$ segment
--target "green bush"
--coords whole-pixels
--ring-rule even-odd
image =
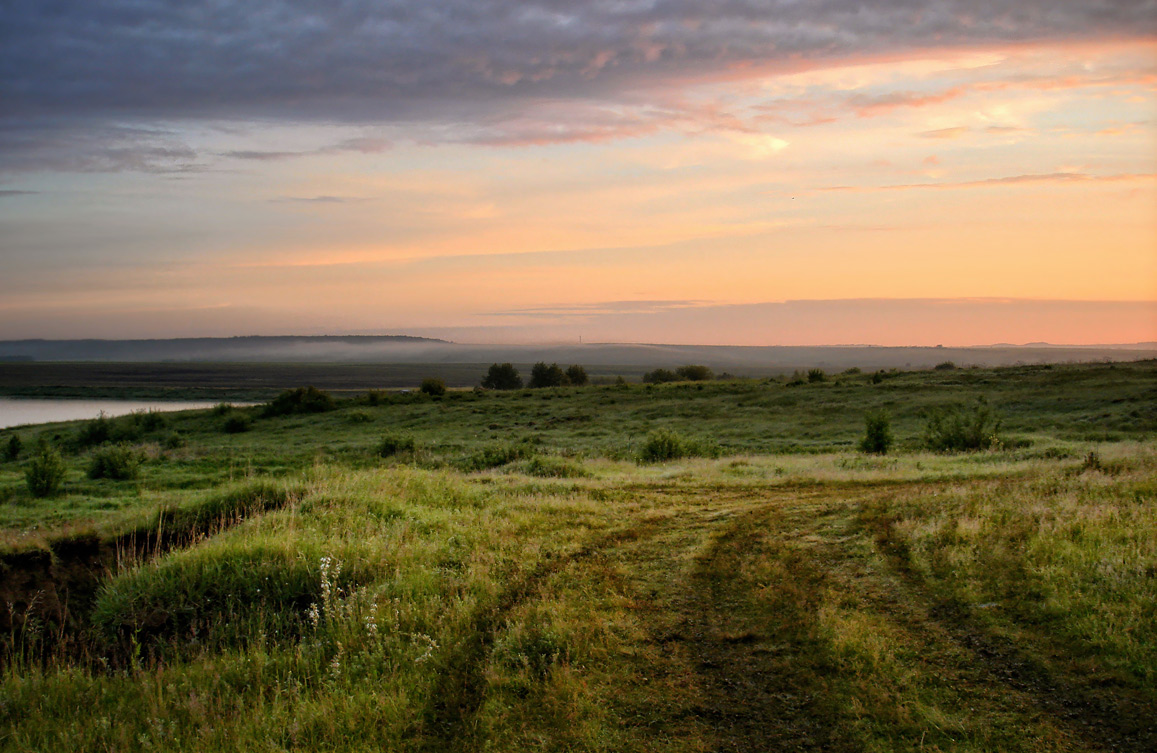
[[[161,444],[165,449],[172,450],[185,446],[186,440],[178,431],[174,430],[167,435]]]
[[[555,363],[548,365],[543,362],[538,362],[533,366],[530,380],[527,387],[534,388],[559,387],[569,385],[570,381],[565,372]]]
[[[988,449],[1002,445],[997,433],[1000,427],[1000,420],[984,398],[980,398],[972,406],[954,405],[934,410],[929,413],[925,431],[925,444],[929,449],[939,452],[968,451]]]
[[[490,445],[458,461],[457,465],[460,470],[467,472],[481,471],[506,465],[530,457],[535,454],[533,443],[526,441],[522,442]]]
[[[422,380],[420,387],[420,391],[425,394],[435,397],[439,397],[445,395],[446,391],[445,383],[441,378],[429,377]]]
[[[378,445],[377,454],[384,458],[389,457],[403,453],[413,453],[416,447],[416,443],[413,437],[408,435],[394,434],[386,434]]]
[[[88,477],[94,480],[104,478],[115,480],[129,480],[137,477],[141,461],[140,456],[129,447],[124,445],[107,445],[98,448],[93,452],[86,472]]]
[[[807,376],[807,381],[810,383],[815,383],[824,382],[826,379],[826,375],[823,369],[817,368],[808,369]]]
[[[60,454],[53,448],[46,444],[40,447],[30,460],[25,471],[25,478],[28,489],[33,497],[42,498],[53,496],[59,491],[63,483],[65,472],[65,466]]]
[[[535,455],[526,462],[522,469],[527,475],[546,478],[577,478],[586,477],[590,475],[580,464],[557,456],[549,456]]]
[[[251,420],[245,414],[234,413],[227,417],[222,426],[224,432],[230,434],[235,434],[247,432],[251,427]]]
[[[113,429],[112,422],[102,411],[97,418],[86,422],[79,431],[75,442],[76,446],[81,449],[106,443],[112,439]]]
[[[583,366],[575,364],[568,367],[565,373],[571,385],[576,386],[583,386],[589,383],[589,378],[585,369]]]
[[[935,371],[951,371],[957,368],[954,362],[950,361],[945,361],[936,365],[934,368]]]
[[[522,389],[523,382],[516,368],[511,363],[495,364],[490,365],[487,376],[482,379],[481,386],[488,389],[505,390]]]
[[[672,430],[666,429],[658,429],[650,432],[638,455],[638,461],[642,463],[655,463],[687,457],[716,457],[720,454],[718,447],[712,443],[697,440],[685,437]]]
[[[704,365],[686,365],[676,369],[676,374],[680,379],[688,381],[708,381],[714,378],[712,370]]]
[[[12,434],[9,439],[5,444],[4,449],[4,458],[8,461],[14,461],[18,459],[22,448],[22,443],[18,434]]]
[[[679,376],[674,372],[667,369],[658,368],[643,375],[642,381],[647,384],[658,384],[679,381]]]
[[[882,455],[887,453],[894,441],[891,431],[891,417],[889,413],[883,410],[868,413],[865,417],[865,434],[860,443],[859,447],[862,452]]]
[[[335,401],[330,394],[311,386],[284,391],[264,407],[263,414],[268,417],[325,412],[334,410],[337,406]]]

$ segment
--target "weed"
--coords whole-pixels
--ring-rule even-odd
[[[925,429],[925,444],[929,449],[939,452],[970,451],[996,448],[1002,444],[997,434],[1000,427],[1000,421],[994,411],[984,398],[979,398],[972,406],[954,405],[930,411]]]
[[[140,456],[129,446],[123,444],[99,446],[92,454],[86,473],[89,479],[129,480],[138,477],[141,460]]]
[[[862,452],[882,455],[887,453],[893,443],[894,439],[891,430],[891,415],[886,411],[881,410],[868,413],[865,417],[865,434],[860,443],[859,447]]]
[[[383,436],[377,447],[377,454],[381,457],[385,458],[404,453],[413,453],[416,447],[416,443],[413,437],[409,435],[397,434],[388,434]]]
[[[26,485],[31,495],[37,498],[43,498],[55,495],[62,486],[66,470],[63,460],[59,452],[47,444],[42,444],[28,462],[25,472]]]

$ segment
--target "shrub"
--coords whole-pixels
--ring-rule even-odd
[[[679,381],[679,376],[674,372],[667,369],[658,368],[643,375],[643,382],[647,384],[658,384]]]
[[[560,457],[535,455],[525,464],[523,471],[528,475],[547,478],[573,478],[586,477],[590,475],[579,463],[572,462]]]
[[[25,478],[28,489],[33,497],[42,498],[53,496],[60,490],[64,479],[65,471],[65,466],[60,454],[50,446],[44,443],[31,458],[25,471]]]
[[[127,480],[135,478],[139,473],[140,458],[130,447],[123,445],[107,445],[96,449],[93,453],[87,469],[87,477],[94,480],[104,478],[115,480]]]
[[[677,376],[683,380],[690,381],[708,381],[714,378],[712,370],[704,365],[686,365],[678,368],[676,371]]]
[[[672,430],[666,429],[658,429],[649,433],[645,442],[639,453],[638,460],[642,463],[652,463],[697,456],[715,457],[719,455],[719,448],[712,443],[704,442],[685,437]]]
[[[4,449],[4,458],[8,461],[13,461],[17,460],[22,448],[22,443],[18,434],[12,434],[9,439],[5,444]]]
[[[953,361],[945,361],[944,362],[937,364],[934,368],[935,371],[949,371],[954,370],[957,368]]]
[[[797,370],[793,374],[790,380],[786,381],[786,386],[792,387],[801,386],[807,383],[807,380],[803,374]]]
[[[528,387],[533,388],[560,387],[568,385],[570,381],[565,372],[559,367],[557,363],[553,363],[548,366],[543,362],[538,362],[533,366]]]
[[[174,430],[163,440],[162,445],[165,449],[172,450],[185,446],[186,442],[185,438],[178,432]]]
[[[223,402],[214,406],[211,410],[211,414],[215,416],[225,416],[232,412],[234,408],[232,404]]]
[[[810,383],[815,383],[824,382],[826,379],[826,375],[823,369],[817,368],[808,369],[807,376],[807,381]]]
[[[81,428],[76,439],[76,447],[83,448],[99,445],[108,442],[112,437],[113,428],[112,423],[102,411],[97,418],[86,422]]]
[[[583,386],[589,383],[589,379],[584,367],[576,364],[568,367],[565,373],[571,385],[576,386]]]
[[[442,379],[433,377],[428,377],[422,380],[420,387],[420,391],[425,394],[435,397],[439,397],[445,395],[446,391],[445,383]]]
[[[376,390],[372,389],[367,392],[363,398],[364,403],[371,406],[375,406],[388,401],[388,394],[383,390]]]
[[[930,450],[941,452],[964,451],[988,449],[1002,444],[997,435],[1001,422],[983,397],[970,407],[955,405],[934,410],[929,414],[925,432],[925,443]]]
[[[884,372],[882,370],[878,370],[872,374],[871,379],[872,384],[880,384],[884,380],[885,376]]]
[[[224,432],[230,434],[235,434],[247,432],[251,426],[251,422],[248,416],[235,413],[227,417],[222,426]]]
[[[865,434],[860,443],[859,447],[862,452],[882,455],[887,453],[894,441],[891,431],[891,417],[889,413],[883,410],[868,413],[865,417]]]
[[[485,470],[501,466],[530,457],[534,454],[534,447],[530,442],[524,441],[522,442],[492,445],[484,448],[460,460],[457,464],[460,469],[467,472]]]
[[[162,412],[155,410],[133,412],[132,420],[139,428],[145,432],[152,432],[167,428],[167,421]]]
[[[294,414],[301,414],[325,412],[334,410],[337,406],[335,401],[330,394],[311,386],[284,391],[264,407],[263,413],[267,416],[282,416]]]
[[[412,436],[397,434],[386,434],[382,439],[378,446],[377,454],[384,458],[393,456],[402,453],[410,453],[414,452],[416,445],[415,441]]]
[[[487,376],[482,379],[481,386],[488,389],[505,390],[522,389],[523,382],[516,368],[511,363],[495,364],[490,365]]]

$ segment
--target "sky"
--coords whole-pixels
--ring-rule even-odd
[[[470,342],[655,342],[735,345],[1093,343],[1157,342],[1157,0],[844,0],[342,1],[6,0],[0,7],[0,339],[181,337],[262,334],[417,334]]]

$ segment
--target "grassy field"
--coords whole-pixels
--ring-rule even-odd
[[[660,751],[1152,751],[1157,742],[1157,363],[829,375],[811,384],[771,380],[447,394],[375,394],[342,400],[329,412],[272,416],[257,406],[0,431],[0,450],[16,435],[23,449],[0,467],[1,633],[0,746],[11,750]],[[991,450],[948,454],[923,449],[928,414],[939,407],[983,398],[1002,420]],[[58,496],[34,499],[23,482],[31,452],[42,439],[62,451],[67,474]],[[103,437],[131,448],[141,463],[129,480],[88,477]],[[857,451],[867,412],[888,410],[896,443],[887,456]],[[674,432],[694,455],[660,463],[639,462],[656,430]]]

